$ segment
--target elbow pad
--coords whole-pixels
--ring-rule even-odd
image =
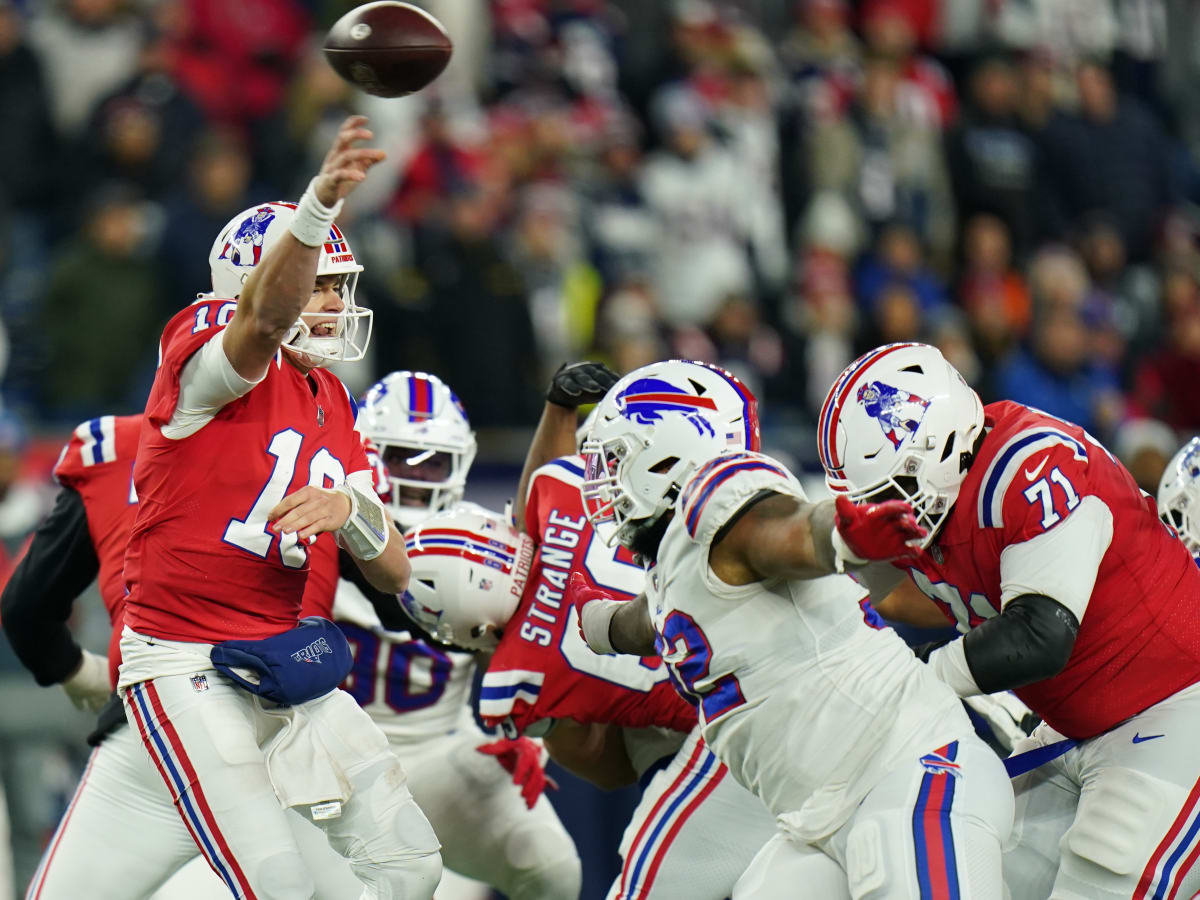
[[[984,693],[1015,689],[1053,676],[1063,669],[1070,657],[1079,628],[1079,621],[1073,613],[1057,601],[1043,595],[1027,594],[1013,599],[1000,615],[977,626],[964,637],[964,650],[967,663],[975,682]]]

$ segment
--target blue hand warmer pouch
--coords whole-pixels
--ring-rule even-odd
[[[261,640],[230,640],[214,646],[211,655],[213,667],[245,690],[282,705],[296,705],[323,695],[338,687],[351,669],[352,655],[344,634],[334,623],[324,618],[312,616],[302,619],[295,629]],[[257,683],[234,669],[248,670],[258,676]]]

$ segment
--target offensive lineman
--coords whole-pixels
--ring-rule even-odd
[[[588,466],[582,495],[591,521],[615,528],[615,538],[648,561],[644,600],[617,604],[595,590],[575,590],[585,637],[596,652],[652,652],[657,645],[679,688],[697,701],[705,740],[737,780],[755,793],[778,818],[780,833],[763,848],[734,890],[733,898],[793,898],[798,884],[821,898],[1001,898],[1000,852],[1011,825],[1012,793],[1000,761],[975,735],[955,695],[920,665],[894,632],[868,627],[859,604],[863,591],[849,578],[832,574],[847,562],[902,557],[922,534],[906,504],[892,502],[858,507],[846,502],[809,504],[794,477],[768,456],[728,448],[728,435],[705,394],[676,373],[634,371],[621,380],[600,405],[583,452]]]
[[[927,533],[919,557],[863,571],[874,596],[885,593],[905,572],[965,637],[926,652],[929,664],[961,697],[1012,689],[1044,722],[1014,753],[1044,747],[1050,761],[1013,781],[1017,799],[1013,850],[1005,856],[1005,878],[1015,900],[1188,897],[1199,888],[1200,759],[1194,749],[1200,734],[1200,571],[1120,463],[1079,427],[1007,400],[985,406],[936,348],[916,343],[878,347],[850,365],[835,382],[821,411],[819,447],[829,486],[859,502],[897,496],[910,500]],[[913,609],[885,604],[879,611],[892,620],[906,620]]]
[[[148,401],[134,473],[139,505],[126,557],[127,599],[119,684],[130,720],[179,806],[180,815],[207,860],[235,897],[311,898],[314,888],[281,806],[296,808],[320,826],[366,887],[363,897],[430,898],[441,873],[437,839],[406,788],[404,776],[384,737],[336,683],[316,695],[315,678],[341,673],[305,664],[342,658],[334,634],[319,626],[320,639],[297,648],[303,630],[295,629],[307,572],[308,539],[332,531],[374,585],[389,594],[404,591],[410,569],[402,545],[373,491],[373,477],[354,428],[355,405],[342,384],[319,366],[325,361],[361,359],[369,334],[358,343],[359,327],[371,314],[352,303],[358,265],[334,223],[342,199],[385,154],[354,145],[371,137],[362,116],[344,122],[320,170],[297,206],[270,203],[275,215],[266,224],[261,261],[221,259],[214,267],[216,298],[200,300],[168,322],[161,345],[161,363]],[[255,683],[231,667],[219,675],[210,656],[231,638],[242,655],[278,665],[257,687],[277,687],[288,706],[266,703],[254,694]],[[236,220],[216,240],[222,247]]]

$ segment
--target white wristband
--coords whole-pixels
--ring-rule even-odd
[[[834,550],[835,566],[836,572],[840,574],[845,572],[846,562],[855,565],[865,565],[868,561],[859,557],[853,553],[835,525],[832,530],[831,541]]]
[[[597,654],[604,655],[618,653],[611,643],[610,631],[611,622],[618,609],[625,604],[621,601],[602,599],[595,599],[584,604],[580,611],[580,629],[589,648]]]
[[[971,673],[965,657],[965,647],[964,642],[961,638],[933,651],[929,656],[928,663],[938,678],[950,686],[959,697],[968,697],[982,694]]]
[[[315,177],[308,185],[297,206],[289,228],[294,237],[303,244],[310,247],[319,247],[329,240],[330,230],[343,205],[343,200],[339,199],[332,207],[325,207],[316,196],[314,189]]]
[[[335,531],[336,542],[359,560],[368,561],[375,559],[386,549],[390,536],[390,532],[385,511],[377,498],[365,495],[348,482],[344,482],[333,489],[344,494],[350,500],[351,506],[350,514],[343,526]]]

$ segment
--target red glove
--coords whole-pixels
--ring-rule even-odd
[[[576,608],[579,634],[587,645],[598,653],[610,653],[614,652],[609,642],[608,628],[612,617],[611,611],[604,615],[594,618],[590,613],[586,624],[584,614],[584,607],[594,601],[618,602],[610,593],[591,585],[581,573],[575,572],[570,577],[565,598]],[[591,625],[594,640],[590,640],[584,625]]]
[[[835,500],[836,508],[835,526],[847,549],[860,561],[879,561],[917,557],[921,551],[909,543],[925,538],[927,532],[917,521],[910,503],[900,500],[891,500],[880,503],[856,504],[844,495],[838,495]]]
[[[544,772],[543,751],[538,744],[528,738],[523,737],[514,740],[502,739],[477,747],[477,752],[495,757],[502,767],[512,775],[513,781],[521,790],[522,796],[528,808],[532,809],[543,792],[548,787],[557,791],[558,785]]]

